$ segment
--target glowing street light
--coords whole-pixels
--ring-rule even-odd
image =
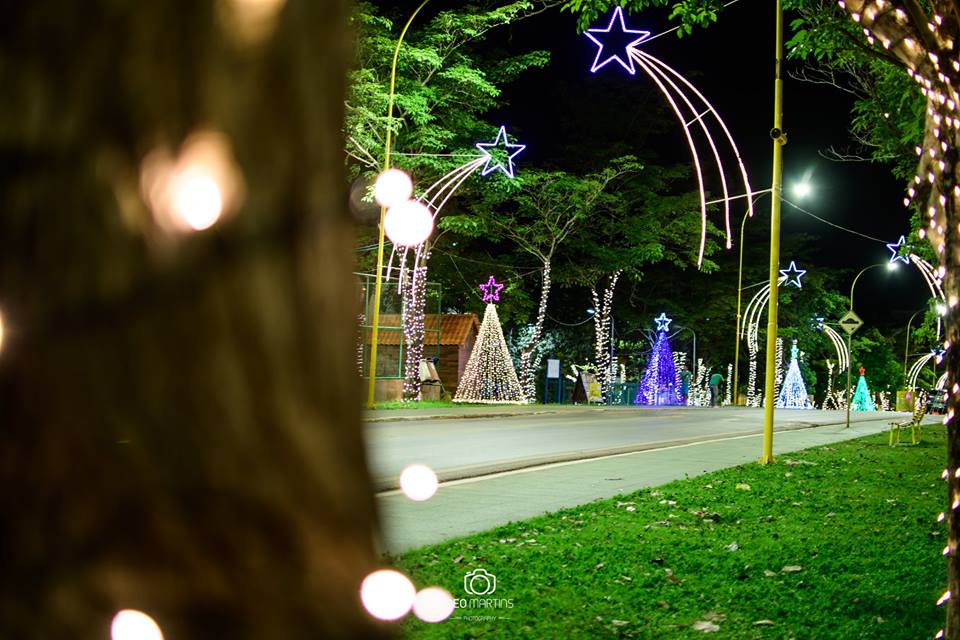
[[[383,224],[385,233],[395,245],[403,247],[413,247],[423,243],[430,235],[434,226],[433,217],[428,208],[421,203],[413,200],[408,200],[388,209],[384,217]]]
[[[374,199],[380,206],[388,209],[409,200],[413,193],[413,183],[409,175],[402,170],[391,168],[379,174],[374,184]]]
[[[806,181],[802,181],[793,185],[792,189],[794,196],[801,199],[807,197],[812,191],[812,187],[810,183]]]

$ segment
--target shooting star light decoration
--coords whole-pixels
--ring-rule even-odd
[[[738,148],[720,115],[698,89],[677,71],[653,56],[637,48],[639,44],[653,39],[647,31],[628,29],[625,24],[622,7],[616,6],[607,27],[588,29],[584,34],[599,48],[590,71],[596,72],[613,60],[633,76],[637,65],[647,74],[664,96],[682,126],[694,163],[700,196],[701,226],[698,266],[703,264],[707,231],[707,200],[701,156],[694,136],[699,130],[708,143],[722,188],[727,249],[733,247],[730,218],[730,199],[746,198],[748,215],[753,216],[753,192]],[[719,125],[736,159],[745,194],[731,196],[720,152],[708,125]]]

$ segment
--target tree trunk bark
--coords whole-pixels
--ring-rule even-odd
[[[183,0],[156,3],[104,0],[77,2],[8,3],[0,46],[8,97],[0,105],[0,153],[9,172],[0,186],[0,306],[6,331],[0,366],[0,638],[104,640],[115,612],[129,607],[150,613],[169,638],[368,638],[384,633],[364,615],[356,594],[363,576],[375,566],[375,516],[361,435],[359,382],[355,373],[356,304],[341,139],[344,79],[349,57],[347,0],[286,0],[265,40],[245,41],[227,13],[244,3]],[[229,139],[245,185],[245,203],[216,228],[190,236],[167,236],[156,227],[138,192],[139,163],[158,144],[178,145],[200,127],[218,130]]]

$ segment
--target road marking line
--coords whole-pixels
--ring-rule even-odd
[[[540,471],[567,466],[642,454],[672,450],[720,442],[760,437],[764,433],[760,433],[714,439],[635,451],[554,463],[549,463],[541,465],[465,478],[440,482],[438,488],[454,486],[473,483],[525,473]],[[812,427],[775,432],[779,435],[807,432],[813,429],[836,425],[820,425]],[[374,497],[388,497],[396,495],[404,495],[401,489],[395,489],[376,493]],[[858,424],[865,424],[874,421],[864,421]]]

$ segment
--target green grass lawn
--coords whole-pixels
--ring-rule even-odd
[[[443,544],[421,548],[391,560],[420,586],[441,585],[459,598],[476,598],[465,593],[463,579],[467,572],[481,567],[497,577],[496,592],[485,597],[511,602],[512,608],[459,608],[448,621],[430,626],[410,616],[403,629],[410,638],[694,638],[699,637],[748,639],[933,638],[944,617],[934,603],[945,589],[944,526],[935,521],[945,502],[945,487],[939,478],[945,456],[945,432],[939,427],[928,427],[920,446],[887,448],[885,434],[778,457],[776,466],[745,465],[551,514]]]

